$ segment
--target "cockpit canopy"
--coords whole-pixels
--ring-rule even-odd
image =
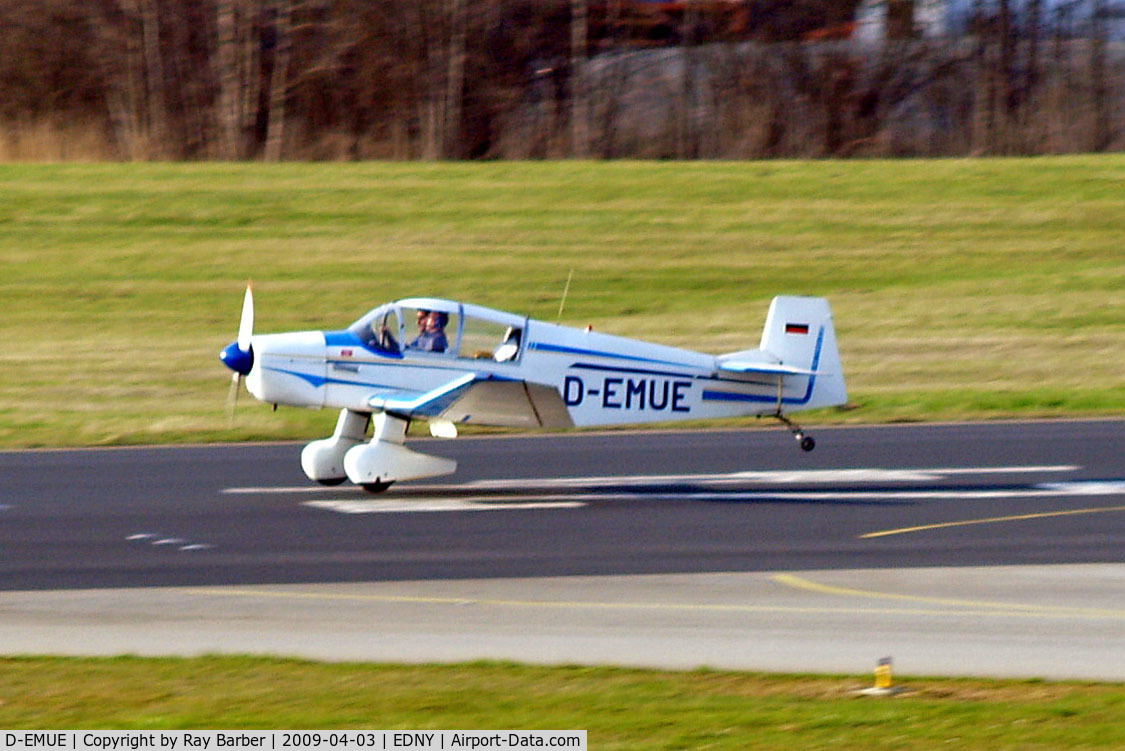
[[[478,306],[433,298],[410,298],[385,304],[371,311],[350,326],[349,330],[362,340],[368,348],[388,355],[408,357],[440,357],[464,359],[486,359],[498,362],[517,362],[522,355],[527,318]]]

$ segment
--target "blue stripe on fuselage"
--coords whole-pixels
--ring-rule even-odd
[[[648,369],[601,365],[577,362],[571,365],[570,368],[583,370],[604,371],[618,373],[626,373],[646,375],[652,375],[677,378],[707,378],[711,377],[697,374],[672,372]]]
[[[403,360],[403,353],[384,350],[370,346],[348,329],[339,331],[324,331],[326,346],[331,347],[357,347],[382,358]]]
[[[291,370],[269,366],[265,366],[263,369],[299,378],[318,388],[322,387],[328,384],[335,384],[368,387],[379,389],[397,389],[401,388],[391,385],[332,378]]]
[[[532,342],[528,344],[528,349],[550,353],[589,356],[649,363],[682,367],[692,367],[691,365],[679,362],[643,357],[610,352],[571,347],[540,342]]]

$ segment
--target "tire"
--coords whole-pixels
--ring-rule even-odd
[[[812,451],[815,447],[815,440],[810,436],[806,436],[801,439],[799,443],[800,447],[803,451],[808,452]]]
[[[343,483],[348,478],[344,477],[338,478],[324,478],[316,480],[319,484],[327,486],[337,486]]]
[[[367,492],[375,494],[385,492],[393,483],[393,481],[386,481],[386,482],[377,480],[377,481],[370,483],[363,483],[362,486]]]

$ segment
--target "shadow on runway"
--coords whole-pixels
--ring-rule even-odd
[[[354,500],[379,499],[403,501],[436,499],[496,503],[581,501],[585,503],[635,501],[752,504],[845,505],[868,506],[910,506],[937,499],[997,499],[1059,495],[1041,484],[1001,483],[854,484],[846,487],[805,484],[787,485],[744,483],[627,482],[547,483],[528,482],[500,487],[491,484],[394,486],[382,493],[369,493],[358,487],[311,489],[300,495],[309,500],[322,494],[338,496],[344,491]]]

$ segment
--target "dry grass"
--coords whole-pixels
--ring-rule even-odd
[[[103,129],[86,123],[60,122],[46,119],[25,123],[0,123],[0,163],[19,162],[97,162],[116,158],[116,150],[107,138]]]

